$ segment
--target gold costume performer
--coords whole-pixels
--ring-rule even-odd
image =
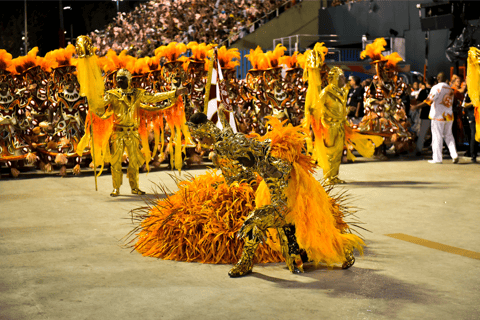
[[[111,153],[111,165],[113,185],[113,190],[110,196],[118,196],[123,177],[122,168],[122,158],[125,148],[128,154],[129,162],[127,172],[132,194],[146,194],[139,187],[138,181],[139,177],[139,169],[146,160],[140,149],[140,137],[138,129],[140,123],[139,108],[149,111],[156,111],[160,108],[148,106],[148,104],[156,103],[168,99],[173,100],[178,96],[179,90],[167,92],[151,94],[140,88],[131,88],[131,73],[126,69],[121,69],[117,72],[116,79],[117,84],[120,88],[109,90],[105,93],[105,106],[109,106],[100,118],[107,119],[113,115],[113,132],[110,138],[112,144]]]
[[[219,112],[224,130],[219,129],[201,113],[194,114],[188,124],[193,137],[214,140],[214,165],[222,171],[222,177],[212,173],[190,178],[177,184],[180,190],[170,197],[169,191],[164,189],[165,197],[161,197],[153,207],[141,208],[134,212],[133,218],[141,223],[129,235],[136,235],[134,248],[144,255],[176,260],[197,261],[207,263],[228,263],[238,261],[228,274],[232,277],[244,276],[252,271],[254,263],[278,261],[283,258],[292,273],[303,273],[303,262],[310,261],[316,264],[339,265],[347,269],[354,264],[353,249],[362,250],[363,242],[358,236],[351,233],[350,226],[344,219],[354,213],[341,204],[341,199],[331,196],[313,176],[315,165],[310,156],[304,154],[305,129],[295,127],[270,116],[268,123],[270,129],[264,137],[233,133],[223,113]],[[244,244],[238,242],[237,233],[245,240]]]
[[[468,94],[473,104],[474,108],[475,121],[476,125],[475,140],[480,142],[480,49],[473,47],[471,47],[468,53],[467,81],[467,86]]]
[[[373,156],[375,146],[381,145],[383,141],[382,137],[371,135],[363,135],[348,125],[346,105],[348,89],[345,85],[345,79],[342,69],[334,67],[328,71],[324,63],[324,57],[328,51],[321,43],[317,43],[312,51],[307,52],[304,79],[309,81],[305,106],[305,120],[303,124],[304,128],[308,129],[312,128],[315,139],[307,138],[307,150],[322,168],[324,181],[327,186],[346,182],[338,178],[339,171],[345,143],[347,147],[347,158],[354,160],[351,150],[355,148],[362,155],[366,157]],[[324,86],[324,79],[328,78],[328,85]]]
[[[92,123],[108,120],[109,128],[112,132],[110,136],[111,149],[108,148],[108,144],[104,135],[101,149],[94,152],[95,157],[100,151],[102,160],[111,163],[113,190],[110,195],[115,197],[119,195],[123,177],[122,168],[123,151],[127,151],[129,162],[127,172],[132,194],[146,194],[139,187],[139,169],[146,160],[146,154],[149,162],[150,153],[146,144],[141,141],[139,130],[141,124],[140,109],[148,111],[157,111],[162,109],[147,104],[154,104],[167,99],[172,101],[167,107],[174,105],[177,97],[184,93],[185,89],[166,92],[152,93],[148,92],[143,89],[131,87],[132,74],[124,67],[116,72],[116,81],[118,88],[106,91],[102,100],[98,98],[103,90],[103,84],[98,83],[88,84],[88,78],[99,79],[100,71],[96,60],[90,61],[88,59],[96,58],[89,37],[78,37],[76,47],[80,60],[86,60],[79,64],[79,78],[82,92],[89,98],[90,109],[97,117],[92,114],[88,115],[93,118]],[[82,139],[77,150],[77,154],[84,149],[90,137],[87,133]],[[87,86],[101,86],[101,88],[84,88]],[[141,146],[145,149],[142,153]],[[97,89],[97,92],[90,92]]]

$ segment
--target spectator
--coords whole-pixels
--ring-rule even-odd
[[[428,78],[426,82],[426,88],[421,90],[418,94],[417,99],[417,105],[412,105],[411,109],[416,110],[420,109],[420,116],[419,114],[420,122],[420,127],[418,131],[418,136],[416,148],[415,153],[416,151],[416,156],[420,156],[424,145],[426,133],[427,133],[431,125],[431,121],[429,118],[430,106],[424,102],[430,94],[430,91],[434,84],[434,78]]]
[[[99,49],[99,55],[104,55],[110,48],[118,53],[123,50],[128,50],[127,54],[135,56],[153,56],[155,48],[173,41],[186,43],[192,41],[218,44],[229,39],[235,41],[246,35],[247,27],[252,23],[286,2],[281,0],[234,0],[230,1],[192,0],[156,0],[141,4],[129,13],[119,13],[112,23],[103,30],[90,35]]]
[[[474,112],[474,107],[468,94],[466,92],[462,107],[464,108],[465,112],[469,125],[470,130],[469,145],[469,149],[465,155],[471,157],[471,161],[475,163],[478,151],[478,143],[475,139],[476,129],[475,117]]]
[[[360,78],[356,76],[349,76],[349,83],[351,87],[349,91],[347,103],[348,111],[348,117],[352,117],[356,119],[362,118],[364,114],[363,107],[363,98],[364,92],[363,88],[360,84]]]
[[[442,151],[443,147],[443,141],[447,142],[446,143],[454,163],[458,163],[459,159],[456,150],[455,141],[452,133],[453,115],[452,107],[454,96],[452,88],[446,83],[446,75],[442,72],[437,75],[438,85],[433,86],[427,99],[416,107],[418,108],[423,107],[425,103],[431,106],[429,114],[429,118],[431,119],[433,160],[429,160],[429,163],[436,164],[441,164],[443,159]]]

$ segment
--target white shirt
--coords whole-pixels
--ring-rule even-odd
[[[454,97],[454,91],[446,82],[442,82],[434,86],[433,86],[427,99],[426,102],[431,105],[429,116],[430,119],[440,121],[453,121],[453,111],[452,109]]]

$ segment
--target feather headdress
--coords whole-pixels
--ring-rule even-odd
[[[367,56],[371,58],[374,62],[376,61],[380,61],[385,60],[385,58],[382,54],[382,53],[385,49],[386,44],[387,45],[385,38],[376,38],[373,43],[367,45],[364,51],[361,52],[360,57],[361,59],[365,59]]]
[[[207,57],[209,53],[213,48],[213,44],[212,46],[211,44],[207,45],[204,43],[199,44],[196,42],[189,42],[186,48],[191,50],[192,54],[191,59],[199,61],[204,61]]]
[[[148,64],[149,58],[148,57],[144,57],[144,58],[137,58],[134,64],[132,75],[141,75],[150,72],[150,68]]]
[[[69,44],[66,48],[62,48],[48,52],[45,56],[45,59],[51,61],[55,62],[56,66],[54,67],[69,66],[74,65],[76,61],[72,57],[75,53],[75,46],[71,44]]]
[[[0,71],[6,71],[10,73],[15,74],[16,72],[15,66],[13,65],[12,60],[12,55],[5,50],[4,49],[0,49]]]
[[[387,61],[386,66],[387,69],[395,69],[396,65],[400,62],[404,60],[403,59],[397,52],[393,52],[393,53],[385,57],[386,61]]]
[[[164,57],[166,58],[168,62],[170,62],[178,60],[179,56],[185,52],[186,52],[187,48],[187,47],[184,43],[171,42],[166,46],[162,46],[156,49],[155,52],[155,56],[159,56],[160,58]]]
[[[268,51],[266,54],[267,57],[269,61],[269,64],[271,68],[275,68],[279,66],[280,64],[280,58],[283,56],[286,49],[282,44],[278,44],[274,50],[272,51]]]
[[[224,46],[222,46],[217,52],[218,59],[220,63],[221,68],[230,69],[231,69],[239,65],[240,54],[237,48],[228,49]]]
[[[244,56],[248,58],[252,65],[252,69],[257,70],[265,70],[269,68],[270,66],[269,60],[265,53],[263,51],[259,45],[255,50],[250,49],[250,54]]]
[[[280,65],[284,65],[288,68],[294,68],[296,67],[297,59],[298,52],[293,52],[295,53],[291,56],[284,56],[280,57],[279,62]]]
[[[135,67],[136,58],[127,54],[127,50],[123,50],[118,56],[114,50],[109,50],[105,56],[99,59],[98,63],[105,73],[110,73],[122,68],[129,70],[132,74]]]

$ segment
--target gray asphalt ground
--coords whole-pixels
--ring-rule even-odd
[[[252,274],[244,278],[230,279],[227,274],[231,266],[167,261],[144,257],[123,247],[122,238],[134,227],[128,219],[130,210],[145,204],[140,197],[131,195],[125,178],[121,198],[110,198],[111,176],[107,171],[98,180],[99,191],[95,191],[93,175],[88,171],[77,177],[62,177],[26,171],[17,179],[9,178],[4,169],[0,184],[0,319],[335,319],[480,319],[480,235],[480,166],[464,158],[456,165],[446,158],[442,165],[429,164],[424,158],[391,157],[389,161],[359,159],[356,163],[342,165],[340,177],[348,182],[343,188],[353,196],[352,203],[361,209],[357,215],[371,232],[363,232],[368,247],[352,268],[347,270],[307,266],[304,274],[292,275],[283,263],[256,265]],[[166,169],[141,174],[140,185],[150,193],[154,184],[162,182],[176,189]],[[403,234],[454,247],[426,246],[394,238],[386,234]],[[201,174],[206,170],[202,167],[187,171],[192,174]],[[467,254],[454,248],[470,250]],[[447,248],[447,252],[438,249]]]

